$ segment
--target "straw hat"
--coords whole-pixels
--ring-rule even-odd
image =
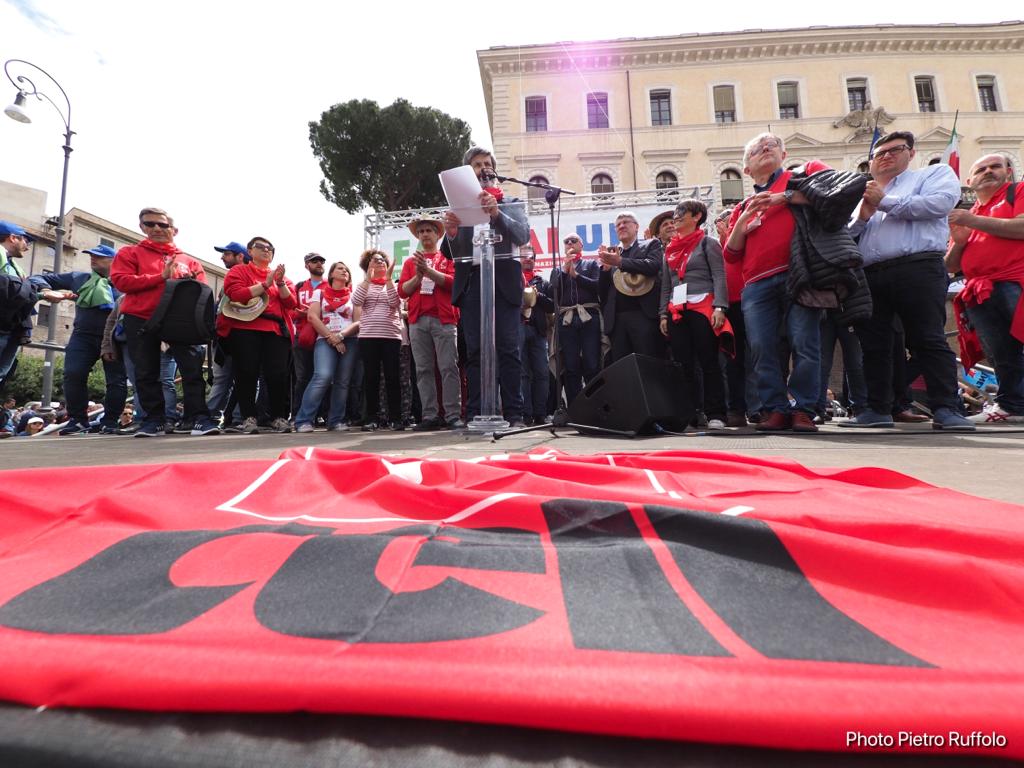
[[[260,316],[269,304],[269,297],[264,294],[243,303],[230,301],[226,295],[222,297],[218,311],[226,317],[245,322],[249,322]]]
[[[615,288],[621,293],[628,296],[639,297],[647,294],[653,289],[655,282],[655,277],[631,272],[625,272],[620,269],[616,269],[613,273],[612,277]]]

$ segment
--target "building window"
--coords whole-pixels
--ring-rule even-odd
[[[780,119],[797,119],[800,117],[798,89],[798,83],[794,82],[780,82],[777,86]]]
[[[588,129],[605,129],[609,128],[608,110],[608,97],[607,93],[592,93],[587,95],[587,107]]]
[[[527,195],[529,200],[544,200],[546,190],[538,187],[528,187]],[[535,183],[548,184],[549,182],[547,178],[540,175],[530,177],[529,181]]]
[[[112,248],[115,248],[115,245],[114,241],[106,238],[100,238],[99,243],[100,245],[105,246]]]
[[[526,132],[541,132],[547,130],[546,107],[546,97],[540,96],[527,97],[525,101],[526,125]]]
[[[870,170],[870,163],[866,161],[859,164],[857,169],[859,173],[868,173]]]
[[[671,119],[671,108],[670,91],[666,89],[654,90],[650,92],[650,102],[652,126],[668,126],[672,124]]]
[[[713,91],[715,118],[715,123],[732,123],[736,121],[735,98],[734,86],[729,85],[724,85],[720,86],[714,86]]]
[[[614,192],[614,183],[611,177],[606,174],[600,173],[593,176],[591,183],[591,192],[595,196],[594,201],[595,205],[611,205],[613,200],[609,197],[602,197],[606,194]]]
[[[934,79],[929,76],[923,76],[914,78],[917,101],[919,112],[936,112],[936,103],[935,96]]]
[[[977,76],[977,84],[979,99],[982,111],[991,112],[999,111],[996,97],[995,78],[992,76]]]
[[[867,80],[864,78],[851,78],[846,81],[848,100],[850,111],[861,111],[867,108]]]
[[[678,195],[678,178],[674,173],[667,171],[663,171],[657,175],[655,187],[659,192],[657,199],[661,202],[675,200]]]
[[[735,204],[743,200],[743,183],[740,173],[732,169],[727,169],[722,172],[720,178],[721,188],[722,205]]]

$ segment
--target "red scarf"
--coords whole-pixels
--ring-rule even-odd
[[[321,303],[324,314],[331,313],[338,314],[342,317],[347,318],[351,317],[351,308],[346,306],[349,302],[352,292],[349,285],[341,289],[334,289],[330,286],[325,284],[321,286]]]
[[[503,192],[500,188],[494,187],[484,187],[484,191],[490,193],[495,199],[500,204],[503,200]]]
[[[680,281],[684,280],[687,262],[690,255],[704,237],[703,229],[698,228],[686,236],[674,236],[665,252],[665,257],[670,269],[675,270],[678,274]]]
[[[371,278],[371,284],[376,285],[384,286],[389,281],[385,276],[381,278]]]
[[[523,271],[524,286],[528,286],[532,281],[534,279],[535,273],[534,271],[527,271]]]
[[[174,255],[180,253],[182,253],[173,242],[167,243],[158,243],[146,238],[141,244],[142,245],[166,255]]]

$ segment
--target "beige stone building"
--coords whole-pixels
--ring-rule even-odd
[[[885,130],[911,130],[918,139],[914,167],[937,161],[948,143],[957,110],[962,173],[983,153],[1006,152],[1019,169],[1024,143],[1024,98],[1018,84],[1024,81],[1024,21],[979,25],[868,26],[766,30],[492,48],[477,55],[499,173],[526,179],[539,179],[586,194],[713,185],[716,204],[738,200],[752,191],[750,179],[742,174],[742,149],[747,140],[768,128],[785,138],[790,166],[816,157],[839,169],[864,168],[874,124]]]
[[[24,227],[35,239],[21,266],[26,274],[40,274],[53,271],[55,239],[56,215],[47,215],[47,192],[0,180],[0,219],[12,221]],[[65,232],[60,272],[90,271],[90,258],[81,251],[103,244],[116,249],[140,242],[143,238],[140,230],[125,227],[78,208],[72,208],[65,213]],[[72,302],[62,302],[57,305],[58,319],[57,342],[62,345],[67,343],[73,326],[75,307]],[[44,301],[37,305],[36,327],[33,332],[33,342],[44,342],[48,333],[47,324],[51,305]],[[214,264],[199,258],[216,297],[220,291],[226,271],[221,264]],[[42,355],[42,350],[30,350],[32,354]]]

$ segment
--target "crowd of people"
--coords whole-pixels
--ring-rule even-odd
[[[390,254],[368,248],[352,266],[311,252],[303,260],[308,276],[293,283],[265,236],[216,248],[228,270],[220,297],[188,292],[192,309],[210,304],[209,338],[169,333],[167,316],[180,284],[205,284],[202,264],[174,245],[178,229],[168,212],[150,206],[139,212],[144,241],[116,252],[102,245],[89,251],[91,271],[25,276],[17,264],[31,237],[17,225],[0,221],[4,263],[0,275],[0,382],[9,373],[18,348],[29,336],[34,301],[74,301],[78,309],[63,368],[67,418],[60,435],[94,432],[150,437],[176,430],[193,434],[309,431],[460,429],[481,412],[481,230],[495,232],[494,340],[501,415],[514,427],[546,423],[558,408],[568,406],[603,368],[633,353],[673,359],[683,367],[685,390],[677,395],[697,408],[696,424],[715,431],[753,424],[758,431],[813,432],[832,415],[848,414],[841,427],[875,428],[930,419],[934,430],[971,431],[978,424],[1024,423],[1024,203],[1007,157],[987,154],[971,167],[968,181],[978,200],[970,210],[960,209],[960,180],[947,164],[910,168],[915,155],[913,134],[895,130],[874,144],[868,174],[834,170],[817,160],[787,169],[783,138],[766,132],[746,143],[743,168],[753,181],[755,194],[711,220],[704,202],[690,198],[653,218],[643,233],[634,213],[623,211],[614,220],[618,243],[585,255],[580,234],[569,232],[549,278],[536,271],[525,205],[496,186],[494,156],[475,146],[463,158],[479,178],[482,224],[468,225],[452,210],[441,218],[417,217],[407,226],[419,245],[397,274]],[[998,395],[979,413],[969,413],[959,392],[957,360],[944,334],[949,276],[961,272],[966,282],[955,303],[965,367],[987,357],[1000,381]],[[85,378],[98,359],[103,361],[107,392],[100,418],[90,417]],[[844,375],[838,401],[828,387],[836,341],[842,346]],[[920,375],[926,384],[925,408],[912,409],[907,384]],[[41,431],[47,417],[32,414],[21,427]],[[135,404],[124,407],[129,380],[135,391]],[[180,376],[180,414],[174,386]]]

